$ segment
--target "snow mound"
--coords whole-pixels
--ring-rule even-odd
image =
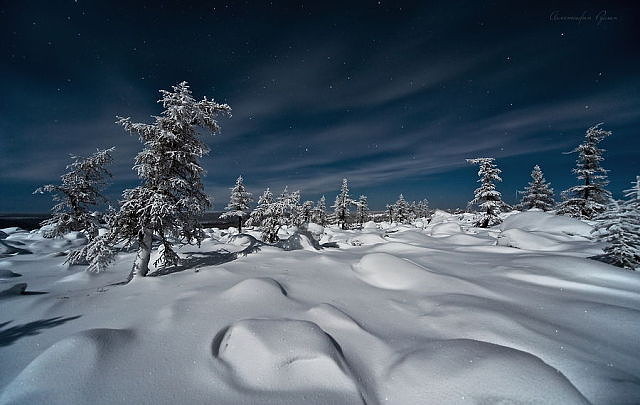
[[[501,231],[505,231],[511,229],[519,229],[524,231],[543,232],[555,234],[560,234],[577,235],[587,237],[591,237],[591,233],[592,227],[586,223],[578,219],[536,211],[529,211],[511,215],[506,218],[500,226]]]
[[[222,297],[226,299],[239,299],[254,300],[259,297],[287,296],[288,294],[285,288],[277,281],[271,278],[266,277],[262,278],[251,278],[241,281],[222,293]]]
[[[5,279],[19,277],[21,276],[21,274],[15,273],[13,271],[6,269],[0,269],[0,279]]]
[[[363,256],[359,263],[352,266],[353,270],[360,279],[365,282],[376,287],[388,289],[406,289],[415,286],[425,275],[425,269],[415,264],[403,259],[387,253],[373,253]]]
[[[314,223],[308,223],[306,226],[306,228],[311,234],[316,235],[320,235],[324,233],[324,227],[321,225]]]
[[[378,228],[375,222],[373,221],[368,221],[363,224],[363,229],[376,229]]]
[[[313,322],[287,319],[246,319],[235,323],[222,332],[222,337],[213,341],[213,354],[227,364],[234,372],[235,376],[242,384],[257,390],[280,391],[334,391],[348,393],[345,403],[353,403],[359,396],[358,390],[350,376],[340,348],[334,339]]]
[[[330,328],[356,330],[361,330],[362,328],[355,320],[343,311],[328,303],[323,303],[316,306],[307,311],[307,313],[312,320],[323,327]]]
[[[16,244],[21,245],[21,243],[15,242],[9,242],[5,240],[0,239],[0,255],[26,254],[32,253],[29,250],[15,246]]]
[[[562,249],[562,245],[557,241],[535,233],[528,232],[518,229],[507,229],[498,235],[497,241],[497,245],[528,250],[536,250],[553,251]]]
[[[562,374],[533,355],[514,349],[475,340],[459,339],[431,342],[424,348],[401,355],[389,369],[382,385],[380,395],[385,404],[396,404],[400,405],[429,403],[440,404],[460,404],[464,403],[489,404],[588,404],[586,400]]]
[[[454,217],[455,216],[447,212],[440,210],[436,210],[433,214],[430,220],[430,224],[434,225],[437,224],[444,222],[451,221]]]
[[[448,236],[460,233],[462,232],[461,228],[459,224],[454,222],[443,222],[435,225],[431,228],[431,236]]]
[[[286,251],[299,250],[318,250],[322,248],[320,244],[313,237],[309,232],[301,231],[297,231],[287,238],[276,243],[276,246]]]
[[[9,297],[17,295],[21,295],[25,293],[27,287],[27,283],[17,283],[19,284],[15,284],[11,287],[1,290],[0,291],[0,298]]]
[[[105,372],[105,366],[113,356],[113,351],[121,348],[135,337],[132,331],[124,329],[90,329],[76,334],[57,342],[33,360],[13,381],[6,389],[0,397],[0,403],[7,404],[29,403],[66,404],[92,403],[101,396],[92,391],[96,389],[96,379],[100,381],[99,385],[106,385],[100,378],[101,374]],[[117,387],[110,387],[109,391],[117,390]],[[101,401],[109,402],[105,397]]]

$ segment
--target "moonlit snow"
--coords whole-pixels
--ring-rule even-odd
[[[97,274],[84,272],[85,266],[64,266],[64,252],[87,242],[78,232],[53,240],[15,228],[2,229],[0,253],[0,404],[399,404],[636,404],[640,395],[640,274],[586,258],[602,253],[602,245],[591,240],[589,223],[536,211],[510,215],[498,228],[476,229],[467,214],[451,215],[438,210],[430,223],[419,221],[411,225],[366,222],[360,231],[313,225],[301,232],[290,229],[279,235],[286,240],[274,246],[257,241],[259,231],[248,228],[239,237],[236,230],[209,229],[201,247],[184,246],[177,251],[183,259],[181,266],[158,277],[137,278],[124,285],[136,252],[121,252],[111,270]]]

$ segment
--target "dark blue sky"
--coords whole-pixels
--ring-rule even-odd
[[[435,207],[462,207],[472,197],[477,169],[465,163],[465,157],[495,156],[505,179],[499,187],[507,201],[515,201],[515,190],[524,188],[533,164],[540,164],[557,192],[573,184],[574,155],[563,155],[581,141],[587,127],[602,121],[615,133],[602,144],[608,150],[604,166],[611,170],[611,190],[617,195],[640,171],[640,12],[633,2],[433,2],[372,1],[360,2],[234,2],[210,1],[188,6],[183,2],[116,2],[80,1],[0,1],[0,89],[0,212],[46,212],[51,204],[49,197],[30,195],[38,185],[58,180],[71,153],[85,155],[100,147],[117,146],[114,182],[108,193],[115,200],[123,188],[137,184],[130,163],[140,144],[115,124],[115,115],[132,116],[135,120],[150,122],[149,115],[159,113],[157,90],[187,79],[197,97],[207,96],[232,105],[234,117],[221,121],[222,134],[207,139],[213,151],[203,162],[208,171],[205,184],[221,209],[237,175],[242,174],[252,192],[259,194],[265,186],[301,188],[305,199],[317,199],[322,192],[332,201],[344,176],[349,177],[353,194],[367,193],[372,205],[379,208],[402,192],[408,200],[427,197]]]

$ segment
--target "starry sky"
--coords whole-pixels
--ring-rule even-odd
[[[611,189],[617,197],[640,172],[640,7],[631,2],[483,2],[323,1],[311,2],[209,1],[205,2],[19,1],[0,0],[0,193],[0,212],[45,212],[52,206],[49,197],[30,194],[39,185],[56,181],[68,162],[68,154],[86,155],[98,148],[116,146],[113,182],[106,193],[116,201],[123,188],[137,185],[131,161],[141,144],[114,123],[116,114],[151,123],[151,115],[159,113],[158,92],[186,79],[197,98],[208,96],[233,107],[233,118],[221,120],[222,134],[206,138],[213,152],[202,161],[208,172],[205,182],[207,193],[215,197],[214,208],[221,209],[237,176],[242,174],[250,191],[260,194],[264,187],[302,189],[303,199],[316,199],[324,193],[333,202],[343,176],[349,179],[353,195],[368,194],[371,207],[380,208],[403,192],[408,200],[430,199],[432,206],[446,208],[464,207],[472,197],[477,169],[465,163],[465,158],[495,156],[505,179],[498,187],[507,202],[515,202],[517,190],[524,189],[533,165],[539,164],[558,193],[573,184],[574,155],[565,154],[579,143],[588,127],[599,122],[615,133],[601,145],[607,149],[604,167],[610,169]]]

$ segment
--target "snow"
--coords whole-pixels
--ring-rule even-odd
[[[280,234],[292,251],[257,241],[260,231],[248,228],[241,235],[210,228],[201,247],[184,246],[176,250],[185,261],[178,271],[157,277],[144,277],[123,285],[135,258],[135,251],[121,252],[110,271],[96,274],[83,271],[84,267],[63,265],[65,251],[84,240],[75,234],[65,239],[44,239],[41,234],[18,230],[7,232],[9,242],[32,253],[13,252],[0,259],[0,292],[27,283],[25,296],[16,289],[0,298],[0,404],[46,403],[51,404],[209,404],[443,404],[484,403],[635,404],[640,396],[640,341],[636,335],[640,321],[640,274],[586,258],[602,252],[602,245],[589,238],[590,224],[542,212],[527,212],[510,215],[498,229],[468,228],[464,217],[441,213],[422,229],[409,225],[383,224],[345,231],[329,225],[309,232],[291,227]],[[317,236],[324,242],[334,242],[339,248],[318,248]]]

